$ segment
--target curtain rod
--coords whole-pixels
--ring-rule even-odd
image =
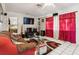
[[[72,13],[70,12],[65,12],[58,15],[69,13]],[[71,12],[75,12],[75,13],[79,11],[73,11]]]
[[[79,11],[77,11],[73,11],[69,12],[66,13],[77,12]]]

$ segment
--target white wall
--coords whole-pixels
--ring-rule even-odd
[[[0,33],[2,30],[2,23],[0,23]]]
[[[45,19],[44,17],[40,19],[40,30],[44,30],[45,32],[45,26],[46,28],[45,24],[46,26],[46,17]],[[42,22],[42,19],[44,19],[44,22]]]
[[[2,11],[2,7],[0,3],[0,21],[2,21],[2,17],[1,13]],[[2,22],[0,22],[0,33],[2,30]]]
[[[8,21],[7,16],[2,16],[2,23],[3,21],[2,26],[2,30],[4,31],[8,31]]]
[[[58,16],[54,16],[54,38],[57,39],[58,39],[59,33],[58,29],[59,31],[59,19],[58,21],[59,17]]]
[[[37,20],[38,22],[37,18],[36,18],[32,16],[19,13],[13,12],[7,12],[8,14],[8,18],[11,17],[17,17],[18,21],[18,33],[21,33],[21,28],[23,25],[23,34],[25,30],[25,29],[29,27],[37,28]],[[23,22],[23,17],[32,17],[36,20],[34,20],[34,25],[24,25]]]
[[[68,7],[64,7],[56,10],[53,12],[52,13],[52,14],[45,15],[44,17],[47,17],[52,16],[53,13],[58,12],[59,15],[58,16],[58,17],[55,18],[54,16],[54,38],[58,37],[58,35],[59,27],[58,29],[59,25],[58,22],[59,24],[59,18],[58,18],[61,13],[62,14],[67,13],[69,12],[78,11],[78,12],[76,12],[76,41],[78,45],[79,43],[79,8],[79,4],[69,7],[68,5]]]

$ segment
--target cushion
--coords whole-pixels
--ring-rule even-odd
[[[9,38],[2,36],[0,36],[0,54],[3,55],[11,55],[18,54],[18,52],[16,46],[17,45],[12,44],[11,40]]]

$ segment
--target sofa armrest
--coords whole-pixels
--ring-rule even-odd
[[[21,55],[35,55],[36,53],[36,48],[31,48],[33,49],[29,49],[22,52]]]

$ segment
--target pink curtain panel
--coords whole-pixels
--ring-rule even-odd
[[[49,17],[47,18],[46,19],[46,31],[45,35],[49,37],[53,37],[53,17]]]
[[[75,12],[73,12],[69,13],[63,14],[59,16],[59,39],[61,40],[68,41],[72,43],[76,43],[76,17]]]

